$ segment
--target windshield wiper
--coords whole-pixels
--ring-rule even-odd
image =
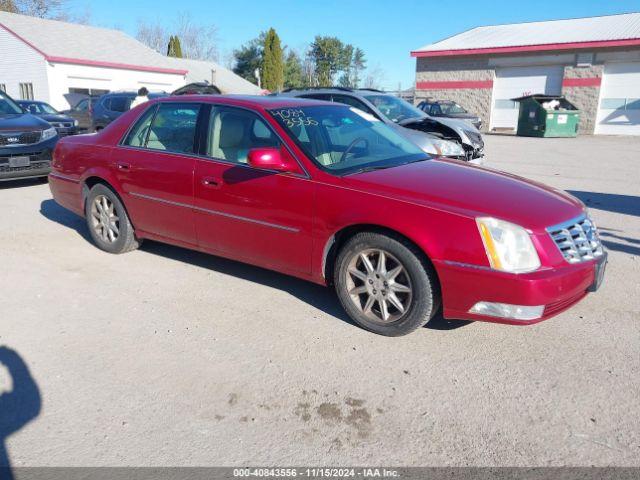
[[[387,165],[373,165],[367,166],[347,173],[344,175],[349,175],[379,170],[397,167],[413,163],[429,160],[429,157],[426,157],[418,159],[409,161],[395,164]]]
[[[405,164],[403,163],[404,164],[382,165],[376,166],[374,165],[363,167],[359,169],[346,173],[345,175],[349,175],[353,174],[362,173],[378,170],[386,169],[395,167],[401,165]]]

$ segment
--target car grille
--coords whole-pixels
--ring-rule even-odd
[[[14,146],[23,145],[34,144],[39,142],[41,138],[41,131],[31,131],[27,132],[20,132],[0,133],[0,146]]]
[[[52,122],[51,125],[56,128],[69,128],[73,127],[73,123],[71,122]]]
[[[548,228],[546,229],[562,254],[566,261],[573,264],[594,259],[603,255],[603,248],[595,225],[587,216],[583,216],[575,220]]]

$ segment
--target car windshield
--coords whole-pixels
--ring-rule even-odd
[[[7,95],[0,91],[0,115],[6,115],[23,114],[22,109]]]
[[[440,107],[443,114],[447,115],[452,114],[460,114],[467,113],[467,111],[462,107],[456,103],[451,102],[453,103],[443,103],[439,104]]]
[[[421,110],[402,99],[391,95],[379,94],[377,95],[365,95],[365,98],[371,102],[386,118],[396,123],[412,118],[423,118],[427,115]]]
[[[31,112],[39,114],[56,114],[60,113],[51,106],[46,103],[36,102],[24,102],[20,103],[25,107],[25,109]]]
[[[374,116],[355,108],[336,104],[329,106],[282,108],[270,110],[270,114],[288,133],[313,162],[324,170],[340,175],[362,171],[393,167],[403,164],[424,160],[429,158],[422,150],[401,136]]]

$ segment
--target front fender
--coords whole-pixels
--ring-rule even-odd
[[[314,278],[321,283],[326,283],[330,279],[325,279],[326,264],[331,258],[331,247],[337,236],[346,229],[364,230],[369,229],[382,229],[393,232],[406,238],[420,248],[431,261],[448,259],[452,261],[482,265],[487,262],[482,243],[474,219],[466,216],[404,201],[333,185],[320,185],[317,196],[317,212],[314,230],[314,246],[312,263]]]

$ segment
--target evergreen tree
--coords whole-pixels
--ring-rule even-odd
[[[351,83],[354,88],[359,88],[361,80],[361,75],[364,70],[366,66],[366,61],[364,52],[361,48],[356,48],[353,54],[352,62],[351,71],[352,78]]]
[[[175,36],[171,35],[169,41],[167,51],[167,56],[172,57],[179,58],[183,58],[179,37],[177,35]]]
[[[301,88],[305,86],[305,82],[302,62],[296,51],[290,50],[286,58],[284,69],[284,86],[288,88]]]
[[[263,31],[259,37],[254,39],[243,45],[238,49],[233,52],[235,60],[235,65],[233,69],[234,73],[244,78],[250,82],[257,83],[257,79],[254,72],[261,67],[263,55],[263,48],[265,41],[265,35]]]
[[[174,51],[175,55],[173,55],[177,58],[183,58],[183,56],[181,44],[179,37],[176,35],[174,38]]]
[[[262,67],[262,87],[273,92],[282,90],[284,82],[284,71],[283,52],[279,37],[273,28],[270,28],[265,37],[263,50]]]

